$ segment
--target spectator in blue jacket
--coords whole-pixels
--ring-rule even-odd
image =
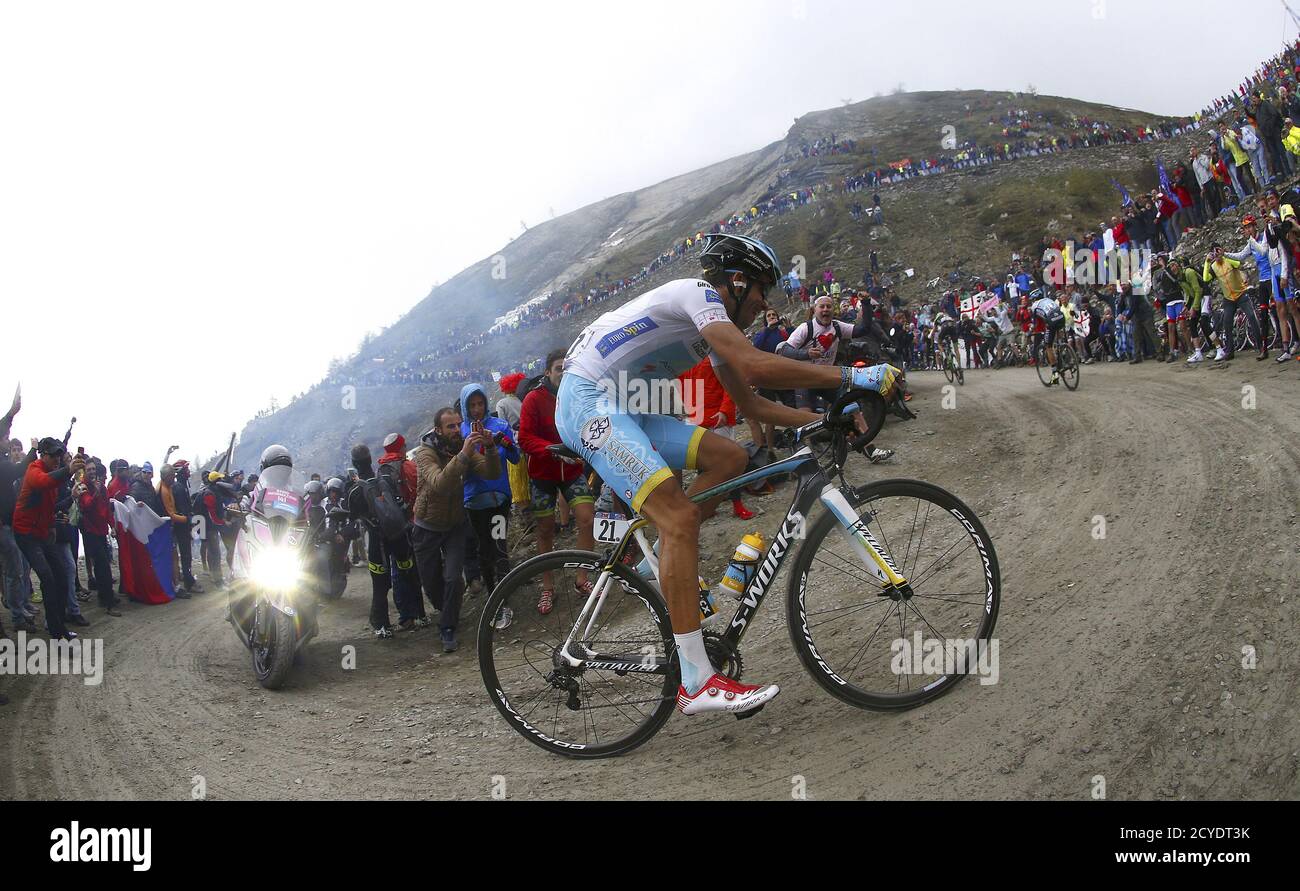
[[[503,473],[496,479],[485,479],[468,470],[464,478],[464,503],[474,534],[466,558],[466,578],[472,584],[480,579],[489,593],[509,571],[507,540],[508,522],[512,497],[508,473]],[[464,414],[461,430],[462,437],[468,437],[477,423],[493,437],[502,463],[518,464],[520,452],[508,422],[488,414],[488,399],[485,390],[479,384],[468,384],[462,389],[460,401]]]
[[[758,349],[770,353],[775,353],[777,346],[785,342],[790,332],[782,325],[778,311],[769,308],[765,314],[765,326],[752,336],[751,340]],[[753,427],[759,441],[755,443],[760,448],[771,449],[775,447],[776,425],[754,422]],[[760,389],[759,394],[764,398],[784,404],[793,406],[794,400],[793,390],[783,391]]]

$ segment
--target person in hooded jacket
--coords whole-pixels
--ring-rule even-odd
[[[472,580],[481,578],[486,591],[490,593],[497,582],[509,572],[507,537],[512,493],[508,473],[490,479],[479,476],[471,468],[464,475],[464,504],[477,546],[466,558],[466,578]],[[520,459],[520,451],[515,442],[515,434],[507,421],[489,416],[486,392],[480,385],[471,383],[462,388],[460,402],[466,412],[460,428],[462,438],[468,438],[478,425],[490,435],[497,450],[501,467],[517,464]]]

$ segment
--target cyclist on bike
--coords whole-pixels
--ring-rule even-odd
[[[886,364],[861,369],[800,362],[756,349],[742,332],[766,306],[767,295],[783,275],[775,251],[758,240],[739,235],[713,234],[704,237],[702,278],[673,280],[600,317],[580,334],[567,353],[557,402],[556,425],[563,443],[591,464],[616,495],[658,526],[661,547],[659,577],[669,610],[681,668],[678,709],[687,715],[721,710],[739,714],[762,707],[780,691],[776,685],[744,685],[714,671],[700,629],[698,547],[702,511],[717,504],[694,504],[674,478],[672,468],[697,470],[691,492],[704,491],[744,472],[749,458],[740,444],[664,414],[639,413],[635,404],[648,383],[669,382],[707,356],[741,413],[751,421],[789,426],[807,425],[821,416],[759,397],[750,386],[779,390],[852,388],[874,391],[888,399],[901,380],[901,370]]]
[[[960,333],[958,320],[941,308],[935,318],[934,326],[939,347],[939,364],[941,368],[946,365],[949,346],[951,346],[954,365],[958,365],[960,361],[957,349],[957,341]]]
[[[1268,308],[1278,291],[1278,285],[1280,260],[1278,250],[1270,247],[1267,237],[1258,232],[1258,222],[1253,215],[1248,214],[1241,219],[1241,230],[1248,240],[1241,251],[1224,253],[1224,257],[1241,262],[1254,258],[1258,274],[1255,299],[1256,318],[1261,326],[1269,321]],[[1257,340],[1258,351],[1257,360],[1262,361],[1268,358],[1268,347],[1261,335]]]
[[[1054,298],[1044,295],[1041,289],[1035,289],[1031,294],[1031,311],[1034,316],[1042,321],[1047,331],[1042,336],[1042,344],[1048,362],[1053,368],[1051,383],[1055,384],[1059,377],[1056,367],[1056,358],[1054,346],[1057,335],[1064,330],[1066,317],[1059,302]]]

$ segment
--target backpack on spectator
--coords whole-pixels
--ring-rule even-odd
[[[814,336],[814,321],[810,319],[805,324],[807,329],[805,337],[805,348],[813,342],[817,342]],[[831,323],[832,339],[832,344],[840,338],[840,320],[832,319]]]
[[[359,481],[373,520],[382,538],[389,541],[400,539],[407,533],[407,523],[405,511],[392,479],[392,471],[387,472],[383,469],[389,465],[381,465],[379,474],[373,478]]]
[[[399,505],[409,514],[413,509],[416,493],[416,485],[413,474],[409,478],[405,471],[409,460],[404,458],[397,461],[385,462],[379,465],[379,476],[385,478],[396,494]]]

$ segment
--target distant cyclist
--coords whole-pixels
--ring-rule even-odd
[[[1035,289],[1031,294],[1031,311],[1034,316],[1042,321],[1046,329],[1041,341],[1048,362],[1053,369],[1051,384],[1057,383],[1058,377],[1054,344],[1059,333],[1064,330],[1066,319],[1065,313],[1057,300],[1043,294],[1042,289]]]
[[[958,320],[942,309],[936,315],[934,320],[935,336],[938,342],[938,365],[942,368],[946,362],[947,350],[951,347],[955,363],[960,364],[960,358],[957,347],[957,343],[960,331]]]
[[[783,274],[775,251],[758,240],[738,235],[706,235],[701,256],[703,277],[671,281],[602,316],[582,332],[567,353],[557,400],[556,423],[562,441],[591,465],[619,498],[657,525],[660,535],[659,580],[668,605],[681,668],[678,708],[687,715],[713,711],[744,713],[763,706],[780,691],[776,685],[743,685],[713,670],[700,629],[698,555],[702,505],[693,504],[674,477],[674,467],[698,471],[690,491],[704,491],[744,472],[749,456],[740,444],[665,414],[650,413],[635,401],[647,388],[631,382],[670,382],[707,356],[741,414],[752,421],[789,427],[809,424],[821,416],[762,398],[751,389],[866,389],[890,397],[902,374],[887,363],[867,368],[849,368],[800,362],[757,349],[742,333],[760,312]],[[716,501],[702,507],[710,512]]]

